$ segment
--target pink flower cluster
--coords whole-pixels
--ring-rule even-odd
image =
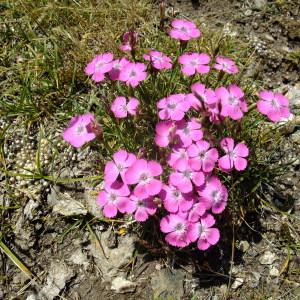
[[[200,82],[192,83],[189,93],[172,92],[156,102],[157,114],[160,121],[156,124],[154,141],[157,146],[163,148],[157,154],[164,153],[157,160],[148,160],[122,149],[114,153],[111,159],[105,164],[103,188],[99,193],[97,202],[102,209],[105,217],[112,218],[120,214],[132,214],[136,221],[143,223],[159,210],[160,227],[168,244],[177,247],[185,247],[195,242],[199,250],[205,250],[219,241],[220,237],[219,229],[215,227],[216,217],[225,210],[228,199],[228,188],[221,182],[220,173],[240,172],[246,170],[248,163],[249,149],[244,141],[238,142],[231,137],[216,138],[209,135],[207,123],[212,123],[215,128],[227,118],[239,122],[248,111],[245,94],[238,85],[220,86],[213,89]],[[149,65],[137,61],[132,62],[127,58],[114,59],[112,53],[97,55],[86,67],[85,71],[96,83],[104,80],[106,73],[112,81],[121,81],[132,88],[136,88],[150,74],[154,74],[154,80],[163,80],[163,76],[159,76],[159,71],[173,68],[172,61],[178,61],[182,73],[187,76],[196,76],[209,73],[212,68],[221,72],[218,76],[219,80],[225,74],[237,74],[238,68],[234,61],[219,55],[212,64],[209,54],[192,52],[181,54],[176,60],[159,51],[152,50],[142,56]],[[79,147],[96,138],[102,130],[90,113],[73,117],[62,138],[75,147]],[[274,122],[280,121],[289,117],[288,101],[283,95],[269,91],[261,91],[257,105],[257,110]],[[170,36],[185,45],[191,39],[199,37],[201,33],[194,23],[186,20],[174,20],[171,24]],[[118,96],[112,101],[110,109],[116,118],[123,118],[136,115],[140,108],[140,101],[134,97]],[[120,48],[123,51],[131,51],[133,60],[138,36],[131,30],[123,35],[123,43]],[[137,95],[136,90],[130,95]]]
[[[218,242],[220,235],[219,230],[213,227],[215,220],[212,214],[220,214],[226,207],[228,196],[227,188],[222,184],[220,180],[214,173],[214,169],[218,166],[222,171],[229,172],[234,169],[241,171],[246,168],[249,151],[244,143],[235,144],[232,138],[226,138],[222,139],[220,146],[226,154],[219,158],[219,151],[205,139],[201,123],[196,119],[185,119],[187,110],[185,105],[189,106],[185,95],[175,95],[176,103],[168,101],[170,97],[158,101],[159,117],[164,120],[156,124],[156,134],[155,141],[158,146],[163,147],[171,146],[171,151],[166,163],[172,168],[167,183],[163,186],[160,196],[165,209],[169,214],[162,218],[160,225],[162,232],[166,233],[165,240],[170,244],[177,247],[184,247],[196,241],[199,250],[205,250]],[[218,99],[213,91],[207,90],[207,96],[199,107],[216,103]]]
[[[162,182],[156,178],[162,174],[162,167],[157,161],[147,161],[144,159],[137,159],[135,155],[124,150],[120,150],[113,155],[113,160],[108,162],[105,167],[104,176],[104,190],[101,191],[98,196],[98,203],[103,209],[104,216],[109,217],[115,217],[118,212],[125,213],[134,213],[135,220],[142,222],[146,221],[150,215],[152,215],[157,211],[157,206],[154,201],[154,196],[160,193],[162,186]]]
[[[223,87],[218,88],[214,91],[201,83],[195,83],[191,86],[192,94],[173,94],[158,101],[157,106],[159,110],[159,118],[162,120],[171,120],[178,121],[183,119],[186,112],[192,108],[203,112],[210,117],[210,121],[214,123],[218,123],[226,117],[229,117],[234,120],[238,120],[243,117],[244,113],[248,111],[248,107],[244,97],[243,91],[236,85],[231,85],[227,88]]]
[[[92,75],[92,79],[96,82],[100,82],[104,80],[106,72],[108,73],[111,80],[117,80],[125,82],[129,86],[134,87],[138,86],[140,82],[145,80],[147,76],[146,65],[142,63],[138,62],[131,62],[126,58],[124,58],[113,60],[113,53],[105,53],[101,55],[97,55],[86,67],[84,72],[88,75]]]

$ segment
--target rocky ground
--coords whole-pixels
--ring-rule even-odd
[[[12,207],[1,212],[1,232],[5,233],[5,243],[27,267],[31,273],[21,271],[4,253],[0,252],[0,299],[24,299],[28,300],[51,299],[179,299],[300,299],[300,261],[298,256],[300,249],[300,214],[300,128],[299,123],[286,128],[286,142],[284,149],[288,160],[293,162],[286,173],[277,181],[277,188],[268,190],[270,201],[262,208],[246,213],[239,225],[224,224],[221,242],[203,255],[192,251],[166,256],[160,247],[145,242],[139,235],[137,230],[129,230],[129,222],[112,222],[104,219],[94,202],[100,188],[89,181],[71,182],[68,178],[98,176],[94,166],[102,158],[96,150],[89,147],[80,153],[62,143],[60,135],[62,129],[49,126],[51,132],[32,132],[32,139],[27,138],[26,129],[17,130],[12,127],[4,148],[9,166],[13,173],[23,173],[15,176],[0,174],[0,207]],[[295,1],[221,1],[193,1],[169,1],[168,10],[178,11],[181,15],[195,19],[218,29],[224,27],[227,34],[238,35],[256,49],[251,76],[258,76],[263,85],[285,91],[290,99],[293,114],[297,120],[300,110],[300,87],[299,83],[300,37],[299,7]],[[37,164],[37,153],[39,153],[41,168],[51,175],[51,180],[33,179],[29,182],[21,175],[30,175],[30,171]],[[0,124],[1,128],[6,128],[7,122],[3,119]],[[20,206],[14,207],[15,199],[19,199]],[[102,222],[98,222],[94,217],[101,218]],[[95,170],[93,175],[90,170]]]

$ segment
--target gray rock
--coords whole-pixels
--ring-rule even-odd
[[[279,270],[274,266],[271,266],[270,270],[269,271],[269,275],[273,277],[277,277],[281,274],[279,274]]]
[[[291,140],[295,143],[299,145],[300,143],[300,130],[297,131],[290,136]]]
[[[122,277],[117,277],[112,280],[111,289],[112,290],[116,293],[125,293],[134,292],[136,288],[136,284]]]
[[[52,206],[58,202],[59,201],[59,197],[60,189],[58,186],[55,186],[51,187],[50,193],[47,196],[47,203],[51,206]]]
[[[62,199],[53,206],[53,212],[59,214],[66,216],[79,215],[86,215],[87,213],[87,209],[84,207],[82,203],[78,201],[71,198],[71,196],[66,193],[64,193],[63,196],[64,198]]]
[[[31,295],[27,296],[26,300],[41,300],[37,297],[39,296],[35,294],[29,294]]]
[[[245,241],[240,241],[239,245],[239,249],[243,252],[245,253],[246,252],[249,250],[250,246],[248,242],[249,241],[243,240]]]
[[[260,281],[261,276],[260,273],[254,271],[252,272],[248,275],[247,282],[248,280],[248,285],[252,288],[254,288],[258,286]]]
[[[42,288],[39,294],[39,297],[43,299],[51,300],[58,296],[60,292],[65,286],[68,281],[74,276],[74,271],[69,267],[62,261],[56,261],[51,263],[46,281],[46,285]]]
[[[110,281],[112,277],[120,276],[124,273],[121,269],[131,261],[134,249],[135,239],[132,235],[126,235],[119,238],[118,247],[114,248],[109,248],[105,241],[108,239],[110,232],[108,231],[102,233],[99,231],[95,231],[101,243],[103,250],[99,247],[97,243],[93,241],[88,247],[88,250],[90,250],[91,254],[94,258],[96,264],[100,270],[102,274],[104,280]]]
[[[251,9],[247,9],[244,13],[245,16],[251,16],[252,14],[252,10]]]
[[[99,218],[103,217],[102,211],[97,203],[96,198],[95,192],[94,190],[86,189],[84,193],[85,203],[85,205],[89,213],[94,216]]]
[[[276,254],[273,253],[269,251],[267,251],[259,258],[259,262],[263,265],[271,265],[277,258]]]
[[[270,33],[265,33],[263,36],[265,40],[272,42],[276,41],[275,40],[272,35],[268,34]]]
[[[83,269],[87,269],[89,265],[89,262],[87,258],[87,255],[84,253],[83,252],[81,248],[78,248],[74,250],[71,255],[68,259],[68,262],[70,262],[74,264],[81,265],[85,268]]]
[[[36,240],[35,236],[34,235],[34,231],[25,221],[25,217],[21,210],[20,209],[20,214],[15,226],[14,232],[15,234],[15,242],[22,250],[26,251],[31,248],[34,244]]]
[[[292,110],[296,109],[300,109],[300,83],[298,83],[294,86],[286,86],[288,90],[285,96],[289,99],[290,106]]]
[[[155,273],[151,280],[151,284],[154,294],[154,299],[178,299],[182,299],[184,292],[184,285],[183,285],[185,277],[185,273],[181,270],[174,270],[170,271],[169,269],[163,269]]]
[[[88,211],[87,210],[82,203],[83,202],[84,202],[82,198],[83,198],[81,193],[80,193],[73,195],[68,194],[70,193],[64,192],[65,193],[60,192],[60,188],[57,186],[53,186],[51,190],[50,194],[48,194],[47,199],[48,204],[53,207],[53,212],[59,214],[66,216],[79,215],[86,215]],[[81,200],[82,202],[78,201]]]
[[[38,202],[31,199],[30,199],[26,205],[23,212],[24,212],[25,217],[30,220],[34,219],[33,218],[33,213],[35,209],[39,206],[39,203]]]
[[[263,8],[267,5],[267,0],[254,0],[254,1],[253,5],[255,9],[261,10]]]
[[[231,269],[231,273],[232,275],[236,275],[240,272],[240,268],[237,266],[233,265]]]
[[[236,280],[232,283],[231,287],[234,291],[235,290],[242,286],[244,282],[244,278],[238,277],[234,279]]]

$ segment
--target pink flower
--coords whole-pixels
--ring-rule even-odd
[[[200,222],[190,224],[190,229],[188,234],[188,238],[193,242],[197,240],[198,239],[197,245],[198,249],[203,250],[207,250],[210,246],[214,245],[218,242],[220,237],[220,233],[218,229],[217,228],[213,228],[211,227],[215,224],[215,220],[213,216],[209,214],[206,214],[200,218]]]
[[[118,182],[113,183],[115,184],[109,185],[105,185],[105,189],[98,194],[97,202],[103,210],[104,216],[109,217],[116,217],[118,210],[122,213],[131,213],[132,209],[132,206],[128,197],[130,195],[130,191],[125,184]]]
[[[178,121],[179,120],[183,119],[185,114],[189,109],[190,107],[189,103],[185,100],[185,95],[183,94],[174,94],[162,99],[157,102],[157,106],[160,110],[158,114],[160,119],[165,120],[169,119]]]
[[[142,222],[146,221],[149,217],[149,216],[154,215],[157,209],[157,205],[154,203],[153,198],[154,197],[150,197],[145,199],[141,199],[135,196],[136,195],[131,195],[130,199],[133,204],[134,208],[133,212],[135,212],[135,214],[134,216],[136,221]]]
[[[151,64],[154,68],[158,70],[165,69],[171,69],[172,67],[172,62],[171,58],[167,56],[161,52],[157,51],[149,51],[149,53],[148,54],[144,54],[143,57],[146,60],[151,62]]]
[[[63,135],[63,139],[73,146],[77,148],[81,147],[84,144],[95,139],[97,135],[97,131],[95,125],[95,119],[93,115],[94,114],[89,113],[82,115],[74,116],[69,123],[68,128],[64,130]]]
[[[125,174],[125,173],[130,166],[136,161],[136,157],[134,154],[126,152],[125,150],[120,150],[114,154],[113,157],[113,161],[109,161],[106,165],[105,167],[104,176],[105,182],[110,184],[116,181],[120,175],[123,182],[126,183]]]
[[[198,98],[192,93],[188,93],[190,94],[186,94],[185,99],[184,101],[188,102],[190,107],[195,108],[193,109],[198,110],[202,108],[202,105]]]
[[[223,57],[219,56],[217,56],[216,59],[216,63],[214,66],[215,69],[222,71],[229,74],[235,74],[239,71],[237,66],[236,65],[234,61],[228,58]]]
[[[187,218],[189,222],[198,222],[200,218],[200,217],[204,215],[206,211],[206,206],[204,202],[202,201],[196,201],[198,202],[194,202],[193,206],[191,208],[188,213],[188,217]]]
[[[188,166],[184,169],[179,170],[176,172],[174,172],[170,174],[169,181],[172,185],[176,187],[183,193],[188,193],[192,192],[193,188],[192,182],[193,183],[198,187],[202,186],[205,182],[205,178],[203,172],[198,172],[194,171]]]
[[[132,51],[132,48],[130,44],[128,43],[122,43],[121,45],[120,43],[119,50],[125,52]]]
[[[121,96],[117,97],[116,97],[111,106],[111,110],[116,118],[126,118],[128,114],[135,116],[137,112],[137,109],[140,103],[139,102],[136,98],[130,97],[128,103],[126,103],[126,98]]]
[[[198,141],[202,139],[203,137],[203,133],[201,129],[201,124],[194,118],[187,122],[184,120],[180,121],[176,123],[177,128],[175,132],[175,133],[179,138],[182,147],[187,147],[192,144],[193,141]]]
[[[163,233],[167,233],[166,237],[165,238],[166,242],[173,246],[178,247],[185,247],[190,244],[190,240],[188,239],[188,235],[190,226],[189,222],[183,217],[177,214],[171,214],[162,218],[160,224],[160,228]]]
[[[128,51],[132,51],[135,47],[138,41],[138,35],[136,31],[131,30],[129,31],[124,33],[122,37],[122,43],[119,47],[120,50],[125,52]]]
[[[209,180],[208,179],[204,188],[200,190],[198,190],[198,192],[200,196],[200,202],[203,202],[206,206],[206,210],[211,209],[214,214],[218,214],[222,212],[225,208],[227,203],[228,195],[227,189],[226,188],[221,182],[218,177],[214,176],[212,176]]]
[[[227,138],[223,138],[220,143],[222,149],[225,151],[226,155],[221,157],[218,162],[221,169],[226,172],[230,171],[234,168],[239,171],[242,171],[246,169],[247,165],[247,160],[244,158],[249,156],[249,150],[247,146],[243,143],[238,143],[235,147],[234,145],[234,141],[232,138],[228,137]]]
[[[154,161],[147,161],[143,159],[137,159],[134,163],[127,171],[125,174],[126,182],[129,184],[137,184],[134,189],[134,195],[141,199],[145,199],[151,196],[157,195],[161,191],[162,185],[161,181],[153,178],[162,174],[162,167],[158,162]]]
[[[123,68],[130,62],[127,58],[123,58],[115,60],[114,60],[112,64],[112,68],[109,72],[110,79],[113,80],[120,80],[120,73]]]
[[[188,166],[189,160],[189,158],[187,150],[184,148],[179,147],[181,146],[174,146],[172,149],[172,151],[168,158],[167,163],[175,170],[180,170],[184,169]]]
[[[201,140],[189,146],[188,150],[188,154],[190,158],[189,163],[190,167],[194,170],[197,171],[201,170],[206,173],[211,172],[214,168],[219,156],[218,153],[217,149],[213,148],[210,148],[210,144],[206,141],[205,140]]]
[[[131,86],[134,87],[138,86],[141,81],[145,80],[147,76],[146,69],[146,65],[142,63],[135,63],[129,62],[131,63],[126,64],[122,69],[119,76],[119,80],[126,82],[126,84]]]
[[[194,83],[191,87],[192,92],[198,97],[207,105],[214,105],[218,103],[218,99],[215,94],[215,93],[212,89],[206,88],[204,84],[198,83]]]
[[[88,64],[85,69],[85,73],[88,75],[93,75],[92,78],[95,82],[99,82],[103,80],[104,80],[104,74],[110,71],[112,68],[113,54],[111,53],[103,53],[105,54],[98,55],[89,63]]]
[[[270,91],[263,91],[259,93],[260,100],[257,103],[257,107],[258,111],[264,115],[266,115],[271,121],[276,122],[289,118],[290,114],[289,107],[289,101],[286,97],[279,93],[274,93]]]
[[[179,189],[171,185],[164,185],[161,191],[160,196],[163,202],[165,209],[169,212],[173,213],[177,213],[178,211],[182,212],[186,212],[187,211],[192,207],[193,203],[193,199],[191,195],[182,193]]]
[[[235,120],[241,119],[243,116],[243,112],[247,112],[248,110],[247,104],[244,98],[244,94],[242,90],[237,86],[232,84],[226,89],[225,87],[221,87],[216,90],[216,94],[217,96],[221,101],[221,116],[227,117],[228,116]]]
[[[172,121],[163,121],[156,124],[156,128],[155,143],[160,147],[167,147],[173,140],[176,128],[175,123]]]
[[[189,54],[184,54],[180,56],[178,60],[179,62],[182,66],[181,70],[184,75],[189,76],[193,75],[196,73],[205,74],[209,72],[210,68],[208,65],[209,61],[210,63],[210,58],[208,54],[204,53],[193,53]]]
[[[220,124],[224,119],[224,117],[220,115],[220,107],[219,103],[215,103],[217,104],[213,104],[206,106],[209,117],[210,122],[212,122],[214,124]]]
[[[172,24],[172,29],[170,30],[169,35],[173,38],[178,40],[187,41],[193,38],[197,38],[200,37],[201,33],[194,23],[190,21],[177,19],[172,21],[171,26]]]

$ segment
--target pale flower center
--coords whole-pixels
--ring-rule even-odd
[[[186,33],[188,32],[188,28],[187,28],[183,26],[179,29],[183,32]]]
[[[199,158],[203,160],[204,158],[205,160],[206,154],[206,153],[207,152],[203,151],[199,153]]]
[[[208,231],[206,227],[206,225],[205,227],[202,223],[199,227],[199,236],[202,238],[206,238],[206,237]]]
[[[176,190],[174,192],[173,190],[173,195],[175,198],[179,198],[181,195],[180,191]]]
[[[150,180],[150,176],[146,173],[144,173],[140,175],[140,180],[142,183],[146,183]]]
[[[117,199],[117,195],[113,193],[111,193],[109,198],[111,202],[115,202]]]
[[[194,67],[198,65],[198,61],[196,60],[191,60],[190,63],[190,65]]]
[[[189,135],[191,130],[190,129],[188,126],[183,129],[183,133],[186,135]]]
[[[175,109],[176,108],[176,104],[174,103],[170,103],[166,106],[170,109]]]
[[[191,170],[185,170],[183,173],[184,177],[189,178],[190,178],[192,173]]]
[[[98,62],[95,64],[95,68],[97,71],[101,69],[103,66],[104,64],[105,66],[105,62],[101,61],[103,62],[99,61],[101,62]]]
[[[215,202],[217,203],[221,201],[222,200],[222,196],[220,191],[216,190],[214,190],[211,195],[214,201]]]
[[[278,102],[274,97],[271,101],[271,105],[275,108],[279,108],[280,106]]]
[[[117,70],[120,70],[121,69],[121,65],[117,63],[116,63],[113,68]]]
[[[186,230],[186,225],[182,223],[177,223],[175,227],[175,231],[176,231],[180,233],[184,233]]]
[[[137,206],[140,207],[144,207],[145,206],[143,201],[142,200],[138,200],[137,202]]]
[[[86,126],[83,124],[79,124],[76,129],[76,134],[79,136],[86,134],[87,130],[86,131]]]
[[[237,153],[236,155],[235,151],[228,151],[228,153],[227,153],[232,160],[233,158],[233,160],[237,158]]]
[[[224,62],[221,64],[223,68],[224,69],[226,70],[229,69],[229,65],[226,63]]]
[[[120,164],[118,164],[116,165],[118,170],[119,170],[119,172],[123,171],[124,168],[125,167]]]
[[[132,70],[129,75],[131,77],[135,77],[137,74],[135,70]]]
[[[178,156],[182,159],[188,158],[187,157],[187,153],[183,150],[181,151],[180,152],[180,156]]]
[[[229,96],[229,99],[228,99],[231,105],[238,105],[239,103],[239,99],[233,96]]]
[[[163,58],[162,56],[154,56],[152,57],[154,61],[155,60],[160,62],[164,59]]]

